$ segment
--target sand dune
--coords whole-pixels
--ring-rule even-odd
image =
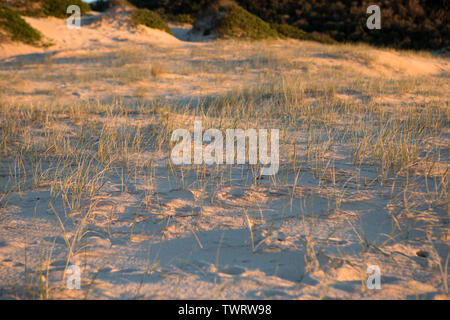
[[[82,19],[82,28],[78,29],[69,29],[66,24],[66,20],[52,17],[44,18],[40,18],[24,17],[29,24],[43,34],[46,42],[52,44],[49,48],[45,49],[25,44],[13,43],[0,44],[0,58],[22,54],[42,53],[50,51],[70,51],[84,49],[93,50],[104,47],[112,47],[123,41],[127,41],[144,44],[171,45],[179,45],[180,41],[167,33],[156,29],[151,29],[144,26],[140,26],[136,29],[132,27],[129,22],[129,17],[126,11],[114,10],[103,13],[94,13]]]
[[[159,299],[163,298],[284,299],[448,299],[448,172],[450,66],[447,58],[401,51],[383,50],[361,45],[327,45],[289,40],[185,42],[181,26],[175,33],[180,39],[158,30],[129,27],[126,14],[119,12],[93,15],[80,30],[68,30],[64,20],[25,18],[32,26],[42,32],[53,45],[43,49],[10,42],[0,48],[0,80],[2,137],[0,169],[0,296],[18,298],[36,298]],[[170,161],[170,133],[177,128],[192,130],[194,120],[202,120],[206,128],[281,128],[280,174],[261,179],[251,165],[211,166],[173,166]],[[82,267],[82,290],[70,290],[65,285],[64,272],[69,263]],[[367,288],[367,266],[378,265],[381,271],[381,290]]]

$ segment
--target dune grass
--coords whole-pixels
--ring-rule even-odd
[[[28,202],[19,200],[30,192],[42,192],[46,205],[35,216],[54,217],[56,229],[49,240],[36,241],[41,247],[26,245],[25,273],[17,276],[20,287],[27,287],[27,293],[18,297],[55,298],[64,292],[64,275],[53,270],[51,265],[58,257],[64,269],[76,260],[93,266],[82,280],[82,296],[102,297],[96,279],[108,255],[101,262],[89,253],[90,234],[101,234],[128,248],[132,248],[141,236],[156,248],[176,225],[181,231],[175,235],[181,238],[194,234],[200,247],[208,245],[198,231],[227,230],[227,223],[245,231],[249,238],[240,245],[248,249],[248,259],[267,254],[267,248],[277,251],[286,239],[276,233],[297,223],[302,226],[288,236],[297,238],[294,246],[280,249],[280,255],[294,249],[305,263],[305,275],[318,281],[317,289],[309,284],[307,293],[317,298],[340,298],[333,288],[336,271],[347,263],[358,270],[365,270],[370,259],[388,264],[387,270],[407,291],[410,281],[401,265],[413,265],[418,257],[398,253],[404,246],[445,246],[449,193],[448,146],[450,119],[447,77],[443,75],[386,77],[381,74],[365,74],[353,66],[377,65],[370,47],[351,46],[327,46],[310,42],[247,42],[228,40],[182,49],[171,53],[153,48],[152,55],[145,55],[149,48],[136,48],[67,58],[64,68],[50,60],[15,66],[15,78],[30,81],[64,82],[75,87],[93,81],[113,84],[104,91],[128,88],[141,98],[139,102],[122,101],[123,91],[107,102],[91,99],[75,102],[36,104],[5,102],[0,105],[0,138],[1,144],[0,210],[7,211]],[[175,166],[170,163],[171,134],[175,128],[191,129],[194,119],[202,119],[205,128],[214,127],[224,132],[228,128],[280,128],[281,163],[279,173],[267,179],[258,179],[258,166]],[[448,261],[435,254],[414,270],[433,279],[433,293],[448,294]],[[192,82],[199,88],[216,87],[215,73],[221,77],[220,84],[234,81],[234,89],[206,94],[195,93],[184,101],[163,98],[164,91],[153,92],[149,87],[156,89],[175,82],[178,95]],[[193,200],[198,212],[191,208],[183,216],[169,215],[171,208],[164,200],[164,194],[182,191],[201,194]],[[167,275],[158,258],[147,253],[135,287],[137,296],[142,293],[147,278],[152,274]],[[389,227],[375,236],[360,222],[366,212],[371,217],[386,217]],[[219,250],[226,250],[227,238],[218,245],[215,273],[219,278]],[[366,292],[363,285],[359,297],[383,297],[384,292]],[[337,253],[325,252],[326,243],[336,243]],[[228,206],[240,208],[232,216],[222,215]],[[133,214],[117,208],[122,202],[131,207]],[[224,288],[211,284],[210,297]],[[264,199],[283,202],[266,208]],[[340,241],[333,240],[343,231],[346,239]],[[277,234],[275,246],[266,245]],[[252,191],[263,195],[251,200]],[[215,214],[202,213],[212,207]],[[145,62],[150,67],[137,70]],[[7,80],[14,75],[8,69]],[[402,102],[390,102],[393,96]],[[348,243],[352,248],[341,252]],[[226,193],[241,189],[246,192]],[[304,293],[300,284],[298,294]]]

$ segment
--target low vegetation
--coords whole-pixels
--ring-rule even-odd
[[[82,15],[90,11],[90,6],[86,3],[81,0],[43,0],[43,11],[46,16],[52,16],[60,18],[65,18],[68,16],[67,12],[67,8],[72,5],[76,5],[80,7]]]
[[[156,13],[147,9],[136,9],[132,11],[131,19],[132,23],[136,26],[141,25],[151,28],[159,29],[164,31],[170,34],[172,34],[171,30],[165,21]]]
[[[6,39],[23,42],[29,44],[35,45],[39,43],[42,39],[42,35],[36,30],[29,25],[17,12],[13,10],[5,4],[0,4],[0,31]]]
[[[379,46],[385,46],[406,49],[438,49],[450,46],[450,30],[448,26],[448,19],[449,3],[445,0],[434,1],[420,0],[381,0],[376,3],[366,0],[341,0],[337,1],[319,0],[236,0],[237,4],[267,22],[274,24],[287,24],[310,33],[317,33],[314,37],[320,40],[330,39],[340,42],[363,42]],[[199,15],[205,8],[225,1],[198,0],[194,1],[190,0],[167,1],[155,0],[129,0],[136,6],[153,10],[165,9],[166,14],[188,14],[195,17]],[[366,25],[367,15],[366,10],[370,4],[376,4],[380,6],[382,14],[382,30],[367,30]]]
[[[304,31],[290,25],[286,24],[281,24],[273,23],[275,24],[271,24],[271,27],[278,32],[279,35],[283,37],[296,39],[301,40],[312,40],[311,36],[307,33]]]
[[[137,271],[153,278],[142,281],[144,297],[166,297],[168,281],[172,289],[180,280],[163,276],[180,269],[166,247],[168,235],[188,242],[194,233],[212,252],[223,250],[212,272],[209,263],[196,269],[183,269],[183,278],[189,272],[195,275],[195,286],[225,265],[226,256],[235,257],[239,249],[249,261],[267,257],[286,259],[290,252],[299,257],[299,267],[306,277],[315,279],[314,285],[289,287],[290,297],[341,298],[405,298],[412,295],[411,279],[419,273],[424,294],[448,295],[448,260],[446,246],[449,192],[448,145],[450,123],[448,77],[444,74],[407,76],[393,69],[394,79],[378,72],[377,51],[367,46],[327,46],[315,43],[259,41],[255,42],[223,40],[201,46],[181,47],[175,54],[156,47],[149,56],[148,49],[131,46],[127,52],[114,48],[112,52],[70,56],[61,61],[52,60],[23,62],[10,70],[0,70],[4,100],[0,105],[0,170],[0,211],[5,218],[0,226],[4,239],[18,237],[10,222],[27,229],[26,249],[6,244],[18,252],[11,260],[23,267],[0,266],[12,273],[0,294],[20,298],[45,298],[67,297],[62,270],[78,258],[87,269],[83,269],[82,289],[75,294],[98,298],[128,293],[133,298],[141,296],[128,288],[140,288],[142,278],[120,273],[124,286],[110,284],[120,275],[104,270],[105,260],[110,268],[122,268],[120,256],[124,252]],[[257,167],[250,165],[195,165],[175,166],[170,163],[171,134],[175,128],[192,128],[193,119],[202,119],[205,128],[216,128],[224,132],[228,128],[280,128],[280,171],[273,176],[258,180]],[[395,290],[362,291],[367,264],[379,264],[385,277],[395,278]],[[49,103],[45,103],[41,93],[32,97],[42,105],[19,103],[31,85],[44,82],[52,88],[65,81],[62,93],[48,91]],[[222,292],[226,298],[238,291],[241,298],[251,294],[236,274],[228,289],[219,283],[203,294],[214,298]],[[91,88],[85,100],[59,102],[54,95],[69,96],[81,85]],[[162,247],[163,266],[158,266],[159,260],[146,253],[149,247]],[[114,99],[96,100],[96,86],[114,95]],[[276,274],[285,281],[299,281],[294,271]],[[352,280],[333,276],[346,270],[346,266],[353,267]],[[100,237],[115,244],[99,250],[94,247]],[[172,89],[185,101],[161,98]],[[350,286],[351,293],[332,289],[335,284]],[[128,92],[136,95],[142,102],[125,101]],[[364,75],[360,69],[373,64],[374,71]],[[220,235],[233,232],[233,242],[226,236],[221,247]],[[426,259],[416,255],[419,250],[430,253]],[[230,81],[235,89],[219,91]],[[203,89],[216,94],[200,95],[196,88]],[[261,290],[271,290],[267,282],[261,282]],[[191,194],[198,195],[188,201],[181,194]],[[330,56],[336,63],[332,65],[324,63]],[[197,252],[193,252],[191,261],[198,261]],[[148,286],[157,284],[157,293]],[[412,59],[425,59],[410,53]],[[432,64],[442,60],[430,57]],[[256,265],[251,270],[265,267]]]
[[[276,31],[267,23],[258,17],[248,12],[237,4],[233,4],[222,9],[218,9],[224,11],[224,18],[216,20],[216,24],[214,28],[220,38],[226,38],[230,37],[255,39],[276,38],[278,35]]]
[[[448,26],[448,1],[443,0],[431,2],[424,0],[383,0],[375,2],[366,0],[342,0],[338,1],[316,0],[285,0],[281,1],[267,0],[238,0],[237,2],[249,11],[270,22],[290,24],[308,32],[317,32],[326,34],[335,40],[341,42],[364,42],[379,46],[386,46],[407,49],[438,49],[450,46],[450,30]],[[366,10],[372,4],[380,5],[382,17],[382,30],[369,30],[366,26],[367,15]]]
[[[41,17],[52,16],[60,18],[65,18],[68,16],[67,12],[67,8],[71,5],[76,5],[80,7],[81,13],[83,15],[91,10],[90,6],[85,2],[81,0],[17,0],[12,3],[12,8],[20,13],[20,14],[28,16]]]
[[[167,21],[176,23],[185,24],[193,24],[195,20],[193,16],[189,14],[167,14],[161,13],[162,17]]]

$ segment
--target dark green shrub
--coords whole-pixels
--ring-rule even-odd
[[[163,8],[159,8],[154,10],[148,9],[158,14],[164,21],[184,24],[185,23],[189,24],[193,24],[195,20],[193,16],[192,15],[187,13],[183,14],[166,13],[165,9]]]
[[[184,14],[188,14],[195,18],[199,13],[213,2],[213,0],[130,0],[130,2],[140,8],[146,8],[153,11],[157,11],[164,10],[166,14],[171,14],[175,15]]]
[[[230,5],[219,9],[219,11],[224,11],[225,15],[223,18],[216,20],[216,24],[213,28],[219,38],[227,38],[231,37],[238,38],[261,39],[274,38],[278,37],[278,33],[266,22],[260,18],[250,13],[238,5],[234,3]]]
[[[293,26],[286,24],[280,24],[274,23],[270,25],[273,29],[277,31],[279,35],[283,37],[296,39],[301,40],[312,40],[310,35],[304,31],[297,28]]]
[[[43,10],[44,2],[43,0],[16,0],[11,3],[11,7],[20,14],[24,16],[40,17],[44,17],[45,15]]]
[[[147,9],[134,9],[131,18],[132,23],[136,26],[141,25],[162,30],[172,35],[172,32],[165,21],[156,13]]]
[[[67,9],[70,5],[77,5],[80,7],[82,15],[90,11],[90,6],[86,3],[81,0],[17,0],[12,2],[12,8],[17,11],[22,15],[36,17],[41,17],[52,16],[60,18],[68,18]]]
[[[166,21],[174,22],[175,23],[180,23],[193,24],[194,22],[194,18],[189,14],[169,14],[162,17],[165,18]]]
[[[238,4],[251,13],[272,24],[288,24],[309,33],[315,33],[313,38],[327,42],[337,41],[342,42],[364,42],[380,46],[387,46],[408,49],[438,49],[450,46],[450,27],[449,20],[450,0],[381,0],[377,1],[365,0],[235,0]],[[164,9],[166,14],[188,14],[195,17],[205,9],[223,2],[218,0],[130,0],[134,5],[154,10]],[[381,9],[382,30],[368,30],[366,26],[367,16],[366,9],[371,4],[378,4]]]
[[[95,1],[90,3],[90,6],[92,10],[99,12],[103,12],[110,8],[111,7],[110,2],[109,0],[97,0]]]
[[[335,1],[323,0],[236,0],[240,5],[250,12],[269,22],[293,25],[309,33],[316,32],[316,38],[325,38],[325,34],[328,38],[341,42],[364,42],[380,46],[387,46],[408,49],[436,49],[450,46],[450,27],[449,23],[450,1],[446,0],[381,0],[377,1],[367,0],[339,0]],[[381,30],[369,30],[366,26],[367,16],[366,9],[371,4],[376,4],[380,6],[381,12]]]
[[[12,40],[16,41],[20,41],[29,44],[36,45],[42,40],[42,35],[38,31],[33,28],[21,17],[19,13],[13,10],[6,5],[0,3],[0,30],[4,31],[8,37]]]
[[[80,0],[43,0],[43,12],[45,16],[52,16],[60,18],[64,18],[68,17],[67,8],[71,5],[76,5],[80,7],[81,13],[82,15],[90,11],[90,6],[86,3]]]

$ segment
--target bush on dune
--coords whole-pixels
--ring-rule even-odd
[[[166,21],[183,24],[193,24],[195,20],[190,14],[169,14],[165,15],[162,15],[162,16]]]
[[[17,0],[12,3],[13,9],[17,10],[20,14],[28,16],[38,17],[42,17],[53,16],[59,18],[68,18],[67,9],[70,5],[76,5],[80,7],[81,13],[83,15],[91,10],[89,5],[81,0]]]
[[[244,9],[271,24],[284,36],[296,38],[303,37],[296,31],[280,25],[289,25],[305,31],[315,40],[328,43],[337,42],[363,42],[379,46],[384,46],[407,49],[435,49],[448,48],[450,44],[450,29],[449,20],[450,0],[380,0],[376,2],[369,0],[338,0],[334,1],[324,0],[234,0]],[[194,17],[198,16],[204,9],[216,3],[228,2],[233,0],[129,0],[138,7],[159,10],[164,9],[166,15],[173,14],[188,14]],[[382,30],[368,30],[365,24],[368,16],[365,9],[371,4],[376,4],[380,6],[382,13]]]
[[[276,30],[272,29],[270,25],[258,17],[250,13],[235,3],[231,3],[226,5],[222,5],[218,4],[209,6],[199,15],[194,24],[193,33],[205,36],[213,35],[218,38],[260,39],[277,38],[278,34]]]
[[[309,33],[315,32],[326,35],[331,39],[341,42],[364,42],[380,46],[386,46],[407,49],[436,49],[450,46],[450,30],[448,21],[450,6],[449,0],[380,0],[376,2],[369,0],[339,0],[335,1],[321,0],[236,0],[240,5],[250,12],[269,22],[293,25]],[[381,8],[382,16],[382,30],[370,30],[365,26],[368,15],[365,10],[372,4],[377,4]]]
[[[90,11],[90,6],[86,3],[80,0],[44,0],[44,4],[43,8],[44,10],[44,14],[48,16],[52,16],[60,18],[67,18],[67,8],[72,5],[76,5],[80,7],[81,13],[82,15]]]
[[[221,38],[234,38],[263,39],[280,37],[285,38],[291,38],[301,40],[313,40],[324,42],[324,39],[317,37],[313,37],[304,31],[294,26],[283,23],[275,23],[269,24],[255,14],[249,12],[242,7],[238,5],[239,1],[223,0],[200,0],[196,1],[186,0],[181,0],[165,2],[158,0],[130,0],[130,2],[141,8],[146,8],[158,12],[162,18],[168,21],[184,23],[194,23],[194,32],[198,34],[208,35],[213,34]],[[328,36],[325,42],[331,42]]]
[[[40,17],[44,16],[43,7],[43,0],[17,0],[10,3],[11,7],[21,15],[26,16],[36,17]]]
[[[274,38],[278,37],[278,33],[266,22],[260,18],[250,13],[241,7],[234,3],[221,9],[218,10],[224,10],[224,17],[216,21],[215,31],[217,32],[218,37],[223,38],[233,37],[238,38],[263,39],[270,38]]]
[[[159,29],[164,31],[170,34],[172,34],[171,30],[165,21],[156,13],[147,9],[134,9],[131,18],[132,23],[136,26],[141,25],[151,28]]]
[[[301,40],[312,40],[311,36],[307,33],[306,32],[295,27],[287,24],[280,24],[274,23],[270,25],[273,29],[277,31],[279,35],[283,37],[296,39]]]
[[[97,0],[89,3],[90,7],[93,11],[104,12],[114,7],[120,6],[124,8],[131,8],[136,9],[136,7],[128,1],[126,0]]]
[[[20,41],[29,44],[36,45],[42,40],[42,35],[38,31],[33,28],[21,17],[19,13],[13,10],[5,4],[0,4],[0,30],[4,37],[8,38],[14,41]]]

